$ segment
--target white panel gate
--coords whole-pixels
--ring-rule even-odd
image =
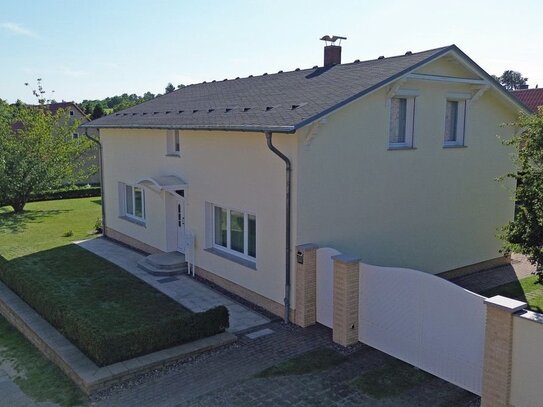
[[[333,262],[332,257],[341,253],[333,248],[317,248],[316,269],[316,317],[318,322],[328,327],[332,328],[333,316]]]
[[[423,272],[407,269],[378,267],[360,263],[359,340],[364,343],[420,368],[476,394],[481,395],[486,309],[484,303],[485,298],[462,288],[441,278]]]

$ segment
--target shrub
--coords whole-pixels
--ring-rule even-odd
[[[64,232],[62,236],[65,237],[69,237],[73,236],[73,231],[71,230],[66,231],[65,234]]]
[[[97,234],[99,234],[103,232],[102,225],[102,220],[101,218],[97,218],[94,225],[94,229]]]

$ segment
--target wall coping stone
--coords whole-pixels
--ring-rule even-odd
[[[524,310],[523,312],[519,312],[519,313],[515,315],[515,317],[519,317],[525,319],[538,323],[543,324],[543,314],[535,312],[528,310]]]
[[[55,364],[87,395],[132,377],[176,362],[202,352],[232,343],[238,338],[234,335],[227,332],[161,350],[145,355],[103,367],[99,367],[69,341],[27,304],[4,284],[0,281],[0,313],[19,331],[50,360]]]
[[[311,243],[306,243],[308,244],[303,244],[296,246],[296,250],[304,252],[304,251],[315,250],[319,248],[319,245]]]
[[[348,264],[360,262],[362,258],[354,256],[345,254],[339,254],[331,257],[335,261],[336,261]]]
[[[484,301],[487,305],[495,307],[507,312],[512,313],[518,312],[526,307],[528,303],[497,295],[490,298],[488,298]]]

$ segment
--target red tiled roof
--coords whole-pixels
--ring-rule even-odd
[[[525,105],[531,110],[535,112],[539,106],[543,106],[543,88],[536,88],[532,89],[526,89],[516,90],[512,91],[513,95],[521,101]]]

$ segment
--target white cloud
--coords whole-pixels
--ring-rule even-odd
[[[11,34],[25,36],[34,38],[38,38],[37,34],[30,30],[24,27],[19,24],[12,22],[0,22],[0,28],[2,28],[5,30],[9,31]]]

